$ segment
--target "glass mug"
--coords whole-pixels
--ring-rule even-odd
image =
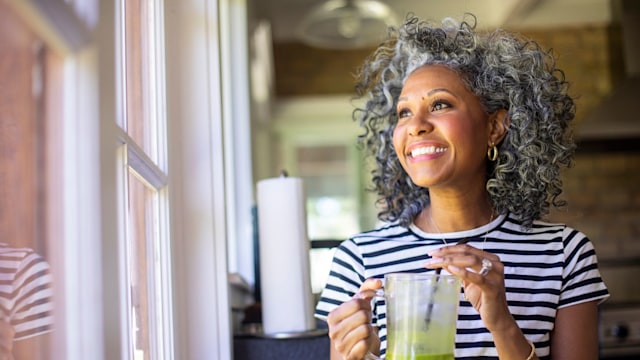
[[[437,273],[391,273],[385,275],[385,281],[384,290],[380,290],[377,294],[384,297],[386,305],[386,317],[387,341],[386,360],[454,360],[455,337],[461,284],[460,279],[452,275],[444,275]]]

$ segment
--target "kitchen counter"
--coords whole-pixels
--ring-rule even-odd
[[[325,331],[320,331],[307,336],[286,338],[273,338],[250,335],[234,335],[234,360],[298,360],[302,359],[307,360],[327,360],[330,356],[330,339]]]

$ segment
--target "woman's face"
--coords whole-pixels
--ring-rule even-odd
[[[490,131],[489,118],[477,97],[467,89],[458,74],[445,66],[435,65],[427,65],[416,70],[407,79],[399,97],[397,110],[398,122],[393,134],[393,143],[400,162],[415,184],[433,189],[440,187],[466,189],[477,181],[484,184],[486,175],[486,153]]]

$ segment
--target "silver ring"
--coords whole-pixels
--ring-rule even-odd
[[[483,258],[482,261],[482,266],[478,274],[482,276],[486,276],[492,268],[492,262],[489,260],[485,258]]]

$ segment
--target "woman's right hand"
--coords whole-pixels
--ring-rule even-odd
[[[341,355],[343,360],[361,360],[370,352],[375,354],[379,354],[380,342],[376,331],[371,323],[372,314],[371,299],[376,295],[376,291],[382,287],[382,282],[378,279],[367,279],[360,288],[358,293],[355,294],[351,300],[345,302],[328,314],[327,321],[329,328],[329,336],[335,350]]]

